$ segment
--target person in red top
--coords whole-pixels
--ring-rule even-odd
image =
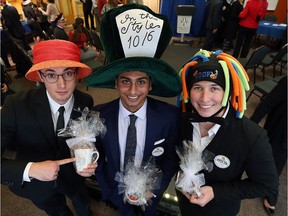
[[[233,57],[238,58],[241,49],[240,59],[241,58],[246,58],[249,52],[251,42],[257,30],[259,23],[259,21],[263,19],[265,17],[267,10],[268,4],[267,0],[248,0],[248,1],[242,12],[240,13],[239,18],[240,18],[239,25],[239,29],[236,42],[235,48],[233,53]]]
[[[70,41],[76,44],[80,50],[81,52],[81,60],[82,62],[89,59],[95,59],[97,55],[97,51],[88,45],[87,38],[85,33],[83,29],[84,28],[83,23],[84,22],[78,22],[79,18],[76,18],[75,22],[73,24],[73,29],[69,31],[68,37]]]
[[[101,21],[102,17],[101,13],[102,9],[107,2],[107,0],[98,0],[97,3],[98,14]]]

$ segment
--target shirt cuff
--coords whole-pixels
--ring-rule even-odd
[[[23,183],[24,181],[27,182],[32,182],[30,181],[34,178],[30,178],[28,174],[29,174],[29,171],[32,164],[32,162],[29,162],[26,166],[26,167],[23,174]]]

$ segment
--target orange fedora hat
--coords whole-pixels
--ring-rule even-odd
[[[48,41],[43,41],[35,44],[33,51],[33,62],[34,64],[25,75],[27,79],[33,81],[42,82],[37,72],[40,70],[50,68],[67,67],[73,67],[78,68],[78,79],[84,78],[90,75],[92,71],[88,66],[80,62],[80,51],[78,47],[73,43],[68,41],[62,40],[46,40]]]

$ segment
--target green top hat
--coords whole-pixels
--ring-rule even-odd
[[[176,71],[167,63],[160,59],[161,56],[167,47],[172,36],[172,31],[167,16],[154,13],[151,9],[143,5],[135,4],[128,4],[112,9],[105,13],[100,26],[100,36],[107,59],[109,63],[105,66],[91,74],[87,79],[87,86],[105,88],[114,88],[116,78],[120,73],[130,71],[139,71],[147,73],[150,77],[152,81],[152,89],[148,94],[166,97],[171,97],[179,95],[181,91],[181,81]]]

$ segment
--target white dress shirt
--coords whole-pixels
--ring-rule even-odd
[[[204,137],[201,137],[199,123],[195,122],[190,123],[193,125],[193,142],[194,146],[198,149],[199,152],[202,152],[209,144],[215,136],[220,128],[221,126],[222,125],[216,124],[211,128],[208,131],[208,135]],[[230,107],[229,102],[227,108],[224,113],[222,117],[223,118],[225,118],[227,115]]]
[[[121,171],[123,171],[124,163],[125,150],[126,146],[126,142],[128,127],[130,123],[130,119],[129,114],[133,114],[137,116],[137,119],[135,123],[136,131],[137,142],[135,156],[135,164],[136,166],[140,166],[142,162],[144,151],[146,135],[146,130],[147,114],[146,116],[147,108],[147,100],[145,101],[143,105],[137,112],[133,113],[132,113],[125,108],[122,103],[120,99],[119,101],[119,105],[118,126],[118,136],[119,140],[120,156],[120,165]]]

